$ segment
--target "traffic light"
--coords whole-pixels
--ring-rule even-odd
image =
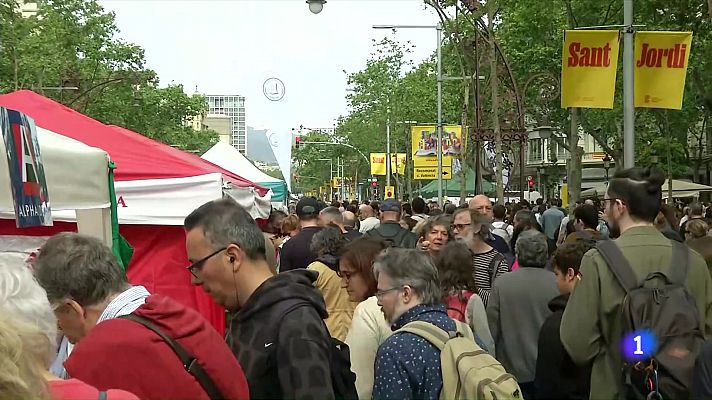
[[[532,176],[528,176],[527,178],[527,182],[528,186],[530,192],[533,192],[534,190],[535,183],[533,178]]]
[[[296,136],[295,139],[295,148],[298,149],[300,148],[301,140],[301,136]]]
[[[379,185],[378,184],[377,181],[372,181],[371,184],[372,187],[375,188]]]

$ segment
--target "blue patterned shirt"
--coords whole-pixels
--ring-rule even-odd
[[[406,332],[392,334],[379,348],[376,359],[373,398],[378,400],[385,399],[438,399],[443,385],[441,369],[440,352],[437,348],[421,337]],[[400,317],[392,327],[394,331],[413,321],[425,321],[447,331],[452,331],[456,330],[455,322],[449,318],[444,305],[425,305],[421,304],[410,309]]]

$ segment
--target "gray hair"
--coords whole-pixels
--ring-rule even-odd
[[[266,260],[264,235],[248,212],[232,199],[226,198],[205,203],[185,218],[184,227],[188,232],[198,228],[202,229],[206,240],[217,249],[232,244],[238,245],[251,260]]]
[[[46,290],[50,304],[67,299],[72,299],[84,306],[90,306],[100,304],[113,294],[122,292],[130,287],[123,269],[119,265],[116,257],[109,248],[96,238],[72,232],[64,232],[51,237],[42,247],[34,265],[35,276],[40,285]]]
[[[373,267],[374,276],[378,279],[379,274],[383,273],[390,277],[395,286],[402,286],[407,285],[411,287],[423,304],[439,304],[442,300],[442,294],[439,283],[438,272],[430,257],[424,252],[413,249],[388,248],[377,256],[374,262]]]
[[[45,290],[38,284],[29,268],[20,260],[9,259],[4,257],[0,259],[0,312],[27,323],[37,328],[47,337],[49,346],[46,354],[54,354],[56,349],[57,321],[49,302]]]
[[[424,238],[435,226],[443,226],[447,231],[448,238],[452,238],[453,236],[451,229],[452,221],[452,217],[449,215],[440,215],[433,217],[429,217],[421,228],[419,235]]]
[[[518,237],[515,246],[515,254],[520,266],[527,267],[534,267],[543,268],[546,264],[548,260],[548,246],[547,237],[542,233],[536,230],[531,229],[522,232]]]
[[[315,234],[312,238],[310,246],[310,250],[318,256],[329,254],[335,256],[339,256],[343,248],[347,242],[339,228],[331,226],[327,226]]]
[[[329,206],[320,211],[319,215],[327,217],[329,220],[334,222],[338,224],[343,224],[344,220],[343,216],[341,212],[337,207]]]

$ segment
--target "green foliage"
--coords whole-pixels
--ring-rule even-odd
[[[19,13],[16,0],[0,0],[0,92],[5,93],[20,89],[33,90],[105,123],[119,125],[141,133],[149,137],[188,151],[197,152],[204,151],[217,141],[217,133],[210,131],[194,132],[183,124],[187,118],[205,111],[205,99],[199,96],[188,97],[179,84],[159,89],[157,74],[145,67],[144,50],[138,46],[118,39],[114,13],[107,12],[94,0],[40,0],[38,15],[24,19]],[[46,87],[76,87],[78,90],[53,90]]]

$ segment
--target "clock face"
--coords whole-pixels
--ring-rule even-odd
[[[285,93],[285,88],[283,83],[280,79],[276,78],[269,78],[264,82],[263,87],[263,92],[266,98],[272,101],[279,101],[284,97]]]
[[[272,147],[278,147],[278,141],[277,134],[275,133],[271,133],[273,134],[270,134],[268,139]]]

